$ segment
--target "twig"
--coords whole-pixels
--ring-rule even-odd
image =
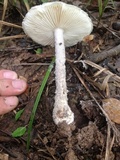
[[[53,159],[53,160],[57,160],[56,159],[52,153],[44,142],[39,133],[38,136],[41,141],[44,145],[47,150]],[[38,132],[40,133],[39,130]]]
[[[107,51],[100,52],[100,53],[93,54],[89,57],[89,61],[90,60],[97,63],[103,60],[108,57],[117,56],[119,53],[120,55],[120,45],[117,46]]]
[[[120,83],[120,77],[115,74],[114,74],[108,70],[106,69],[105,69],[99,65],[96,64],[88,60],[83,60],[83,62],[93,67],[99,69],[97,70],[102,70],[102,72],[106,74],[111,76],[113,79]]]
[[[109,160],[110,158],[110,153],[112,149],[114,142],[115,138],[115,134],[113,134],[112,140],[111,138],[111,128],[108,122],[107,136],[106,148],[105,159],[105,160]]]
[[[4,0],[3,11],[2,16],[2,20],[4,20],[7,8],[8,4],[8,0]],[[0,33],[2,29],[2,23],[0,26]]]
[[[22,30],[22,27],[18,25],[7,22],[0,20],[0,25],[4,25],[13,27],[17,28],[21,28]]]
[[[116,33],[107,27],[101,22],[98,23],[100,24],[107,30],[120,40],[120,38],[117,34],[116,36]],[[87,8],[86,9],[87,11],[96,22],[98,22],[98,19],[93,16]]]
[[[39,65],[37,66],[43,65],[41,66],[45,65],[43,66],[48,65],[50,65],[50,63],[18,63],[16,64],[12,64],[12,66],[28,66],[29,65],[34,66],[32,65],[36,66]]]
[[[110,133],[111,126],[110,128],[109,122],[108,124],[107,128],[108,126],[107,131],[107,135],[106,148],[105,156],[105,160],[109,160],[110,156],[110,150],[111,152],[110,147],[110,142],[111,140],[110,135],[111,131]]]
[[[26,35],[16,35],[12,36],[2,37],[1,36],[0,41],[11,39],[14,39],[26,37]]]
[[[17,155],[14,154],[3,146],[3,145],[0,144],[0,148],[1,148],[8,153],[11,157],[16,158],[17,158]]]
[[[79,70],[74,67],[72,66],[74,65],[71,65],[73,70],[77,76],[80,81],[83,85],[92,98],[98,106],[106,118],[107,122],[111,125],[110,126],[114,132],[116,136],[118,139],[117,139],[119,142],[120,135],[119,131],[116,127],[115,125],[111,120],[108,115],[102,107],[98,102],[97,100],[93,95],[89,89],[80,75],[79,73],[78,75],[79,71]]]

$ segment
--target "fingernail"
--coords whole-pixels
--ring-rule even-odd
[[[14,97],[5,97],[4,100],[6,104],[12,107],[17,106],[18,102],[18,98],[13,96]]]
[[[3,74],[4,78],[16,79],[17,78],[17,74],[13,71],[5,71]]]
[[[22,90],[26,88],[26,82],[22,80],[16,79],[18,80],[13,80],[12,82],[12,86],[16,89]]]

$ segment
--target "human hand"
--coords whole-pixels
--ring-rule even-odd
[[[18,104],[19,100],[18,101],[17,95],[19,95],[25,91],[27,87],[27,83],[24,80],[18,79],[18,76],[16,72],[9,70],[2,70],[4,69],[0,70],[0,115],[7,113],[14,109]]]

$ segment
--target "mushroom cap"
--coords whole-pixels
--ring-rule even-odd
[[[86,36],[90,34],[93,28],[93,25],[90,18],[89,19],[88,14],[79,8],[75,6],[61,2],[47,2],[49,3],[44,3],[41,5],[39,5],[32,7],[26,15],[22,23],[23,29],[27,35],[33,39],[36,42],[42,45],[49,45],[54,46],[54,32],[56,28],[64,29],[63,30],[65,46],[70,46],[74,45],[78,42],[80,41]]]

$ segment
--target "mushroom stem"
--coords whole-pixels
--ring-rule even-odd
[[[58,28],[54,30],[55,44],[55,52],[56,60],[55,73],[56,89],[55,102],[53,112],[53,118],[54,122],[58,125],[60,123],[64,122],[64,121],[68,124],[72,123],[74,120],[74,114],[71,110],[68,104],[67,92],[66,77],[66,70],[65,63],[66,59],[65,52],[65,48],[63,34],[63,30],[59,28]]]

